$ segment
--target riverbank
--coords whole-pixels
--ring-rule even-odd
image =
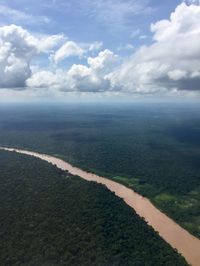
[[[101,184],[105,185],[108,189],[114,192],[118,197],[122,198],[130,207],[134,209],[139,216],[144,218],[147,223],[153,227],[155,231],[157,231],[162,238],[180,253],[185,257],[189,264],[196,266],[200,265],[200,240],[194,237],[159,210],[146,198],[138,194],[132,190],[116,182],[94,174],[86,172],[78,168],[74,167],[68,163],[60,159],[44,154],[40,154],[35,152],[31,152],[24,150],[15,149],[7,148],[0,148],[8,151],[12,151],[37,157],[55,165],[60,169],[69,171],[71,174],[80,176],[81,177],[88,181],[94,181]]]

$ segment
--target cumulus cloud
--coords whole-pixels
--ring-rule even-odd
[[[21,89],[26,86],[26,81],[31,75],[31,71],[30,64],[32,59],[39,54],[43,52],[47,52],[60,42],[60,40],[63,37],[59,35],[57,36],[43,37],[37,38],[21,27],[15,25],[11,25],[7,26],[0,27],[0,88],[10,88]]]
[[[27,86],[32,88],[36,87],[41,88],[48,88],[52,86],[53,88],[67,90],[92,90],[92,85],[95,91],[98,85],[100,91],[102,86],[105,88],[104,78],[97,75],[94,70],[90,67],[78,65],[73,65],[68,72],[61,69],[58,69],[53,72],[47,69],[45,70],[39,70],[36,68],[32,74],[33,67],[31,65],[32,60],[42,53],[52,53],[52,49],[58,47],[67,38],[62,35],[55,35],[47,36],[32,34],[21,27],[14,25],[0,27],[0,88],[24,89]],[[88,44],[84,49],[77,44],[71,41],[66,41],[53,55],[53,60],[57,63],[70,56],[81,56],[87,52],[99,49],[102,45],[102,43],[96,42]],[[106,58],[112,55],[104,54],[105,59],[101,58],[102,64],[107,60]],[[88,84],[88,89],[86,88],[86,84]],[[102,57],[101,52],[99,57]],[[105,53],[109,51],[107,49]]]
[[[88,59],[88,63],[91,68],[97,71],[100,71],[107,72],[113,68],[117,62],[118,58],[118,56],[113,53],[113,52],[108,49],[105,50],[100,52],[97,57],[89,57]]]
[[[92,92],[100,92],[109,90],[111,87],[110,81],[108,75],[115,68],[118,58],[112,51],[107,49],[102,51],[95,57],[88,57],[88,66],[84,65],[76,64],[72,65],[70,69],[66,71],[60,69],[53,72],[49,71],[38,71],[30,77],[27,81],[27,86],[32,87],[42,88],[51,87],[64,91],[69,91]]]
[[[69,87],[73,90],[75,90],[83,92],[100,92],[108,90],[110,86],[109,84],[109,80],[95,72],[92,68],[82,65],[73,65],[67,74],[67,78],[69,82]]]
[[[82,58],[84,54],[85,55],[89,53],[95,52],[101,49],[103,45],[103,43],[101,42],[85,43],[81,43],[79,44],[72,41],[67,41],[56,51],[52,54],[51,53],[50,59],[54,61],[57,64],[62,61],[68,58],[69,57],[77,57]]]
[[[68,41],[60,47],[55,53],[53,56],[53,60],[57,63],[67,58],[68,57],[72,56],[76,56],[81,57],[83,55],[84,51],[83,49],[74,42],[72,41]]]
[[[138,93],[152,93],[173,90],[200,90],[200,29],[199,25],[200,17],[200,6],[192,5],[187,5],[182,2],[171,15],[169,20],[162,20],[151,25],[151,30],[153,34],[154,43],[149,46],[143,46],[127,60],[124,63],[119,69],[110,75],[113,86],[121,87],[123,91],[128,91]]]
[[[59,91],[104,92],[105,91],[112,92],[116,91],[127,92],[135,94],[168,94],[172,95],[184,93],[187,91],[192,92],[200,91],[200,29],[199,25],[200,17],[200,5],[182,3],[177,7],[168,20],[161,20],[151,25],[151,29],[153,36],[152,44],[150,45],[141,47],[129,57],[124,58],[123,63],[121,58],[108,49],[99,52],[96,57],[94,52],[101,48],[102,44],[97,42],[92,44],[79,44],[65,39],[63,35],[45,36],[37,36],[30,33],[20,27],[13,25],[5,27],[0,27],[0,88],[20,88],[25,87],[32,88],[50,88]],[[84,64],[74,64],[68,69],[60,69],[54,65],[53,71],[51,68],[41,69],[39,67],[35,69],[31,66],[32,59],[42,53],[50,54],[56,64],[70,56],[87,57],[87,62]]]
[[[28,87],[35,88],[52,88],[60,90],[61,83],[64,88],[67,82],[66,73],[66,72],[62,70],[57,70],[54,72],[53,72],[46,70],[38,70],[37,72],[33,73],[31,77],[28,80],[27,78],[26,84]]]
[[[0,88],[19,88],[25,86],[25,81],[31,74],[30,66],[29,63],[31,59],[37,52],[37,48],[33,45],[31,39],[33,37],[20,27],[16,27],[14,24],[10,26],[0,27]]]
[[[57,47],[62,43],[63,43],[66,38],[63,34],[57,34],[59,35],[42,36],[38,36],[35,42],[35,45],[37,45],[37,48],[39,52],[44,53],[50,53],[52,50],[53,49]]]
[[[109,80],[99,75],[90,68],[84,65],[78,65],[74,64],[67,72],[61,69],[54,71],[46,71],[42,70],[35,73],[28,79],[26,83],[29,88],[50,88],[56,90],[68,92],[71,91],[76,92],[74,91],[85,92],[100,92],[108,90],[110,86]]]

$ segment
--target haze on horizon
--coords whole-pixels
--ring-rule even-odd
[[[106,101],[112,99],[118,100],[143,99],[167,99],[176,100],[199,99],[200,83],[200,0],[174,1],[142,0],[85,0],[81,1],[75,0],[65,1],[61,0],[29,1],[28,5],[26,0],[0,0],[0,101],[45,101],[68,100],[75,101],[80,99]]]

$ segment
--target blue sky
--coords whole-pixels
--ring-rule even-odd
[[[197,96],[200,85],[200,66],[193,57],[200,54],[199,39],[200,27],[198,21],[200,17],[200,8],[198,0],[179,1],[159,0],[73,0],[66,1],[58,0],[28,1],[24,0],[0,0],[0,76],[2,80],[0,84],[0,98],[36,97],[68,97],[73,94],[92,95],[98,93],[98,97],[126,94],[136,97],[146,95],[156,97],[162,96],[181,97]],[[178,51],[170,56],[170,49],[174,50],[173,46]],[[183,55],[185,50],[189,51],[187,56]],[[191,65],[191,69],[187,68],[187,64]],[[190,39],[194,42],[189,45]]]
[[[59,0],[45,0],[41,1],[37,0],[32,1],[22,0],[8,0],[4,1],[0,1],[0,5],[4,6],[13,11],[19,12],[18,18],[13,12],[13,15],[8,12],[2,12],[0,21],[1,25],[14,23],[20,25],[33,32],[45,34],[54,34],[63,33],[71,39],[77,42],[87,42],[102,41],[106,47],[112,50],[116,50],[121,46],[129,43],[137,47],[144,43],[151,42],[150,24],[161,19],[167,19],[171,13],[180,2],[176,0],[171,1],[147,0],[112,0],[108,1],[94,0],[71,0],[67,1]],[[145,36],[148,38],[141,38]]]

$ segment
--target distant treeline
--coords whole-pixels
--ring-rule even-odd
[[[4,108],[0,106],[0,145],[27,149],[58,156],[71,163],[82,168],[116,180],[130,187],[149,198],[159,208],[175,220],[183,227],[200,238],[200,150],[200,108],[180,106],[145,106],[106,106],[92,106],[82,107],[73,105],[59,106],[29,106]]]

